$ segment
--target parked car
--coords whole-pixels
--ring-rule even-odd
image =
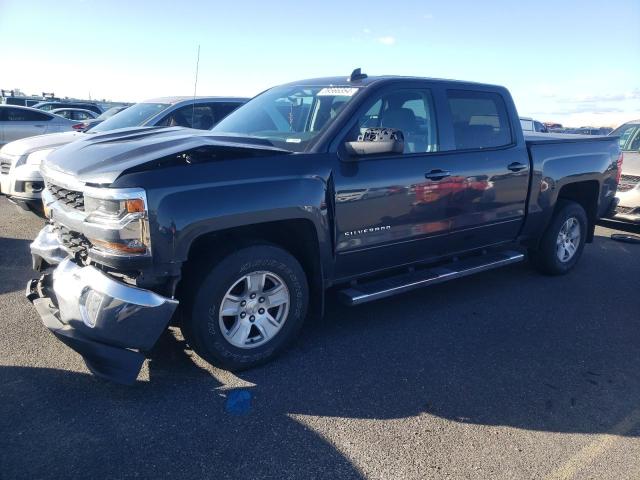
[[[73,122],[69,120],[53,114],[28,107],[0,105],[0,146],[13,141],[27,137],[49,133],[67,131],[72,129]]]
[[[531,118],[525,117],[520,117],[520,122],[523,132],[532,132],[549,133],[547,127],[542,123]]]
[[[61,116],[70,120],[79,121],[84,121],[97,118],[98,114],[90,110],[74,108],[57,108],[49,111],[53,114]]]
[[[228,114],[249,99],[243,98],[227,97],[184,97],[165,97],[145,101],[134,105],[109,118],[85,133],[78,131],[61,134],[40,136],[13,142],[0,149],[0,192],[25,210],[42,215],[41,193],[44,184],[40,173],[40,163],[52,151],[85,135],[91,135],[123,128],[177,125],[199,129],[209,129]]]
[[[37,103],[32,107],[42,110],[46,111],[50,111],[54,109],[63,108],[77,108],[90,110],[98,114],[102,114],[103,110],[98,104],[91,102],[60,101],[44,101]]]
[[[610,135],[619,137],[619,144],[625,156],[622,168],[620,182],[616,196],[618,202],[613,219],[636,223],[640,223],[640,120],[636,120],[624,124],[610,133]]]
[[[128,105],[126,106],[122,106],[112,107],[107,110],[95,118],[86,120],[79,123],[73,126],[74,130],[84,131],[88,130],[93,127],[101,123],[105,120],[111,117],[125,109],[129,107]]]
[[[134,382],[145,356],[172,319],[180,326],[190,346],[204,359],[222,368],[241,370],[269,361],[296,337],[308,312],[321,314],[325,288],[335,286],[345,304],[354,305],[524,260],[525,246],[538,269],[549,274],[566,274],[576,265],[585,245],[593,239],[596,220],[612,208],[620,165],[618,139],[605,137],[563,139],[549,135],[524,138],[512,99],[506,88],[472,83],[402,77],[368,77],[357,69],[351,76],[314,79],[271,88],[229,115],[208,133],[181,128],[136,129],[86,136],[49,154],[42,167],[46,185],[43,198],[50,222],[30,245],[35,269],[45,274],[27,285],[28,295],[48,329],[83,356],[92,373],[124,383]]]

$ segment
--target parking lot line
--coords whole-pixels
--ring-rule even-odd
[[[557,469],[547,476],[544,480],[568,480],[574,478],[579,470],[589,465],[598,457],[613,447],[616,443],[620,441],[622,436],[626,435],[640,425],[640,407],[633,411],[621,421],[612,427],[607,433],[596,435],[594,440],[580,450]]]

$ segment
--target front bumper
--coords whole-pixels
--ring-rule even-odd
[[[142,352],[151,349],[167,326],[178,304],[175,300],[118,281],[93,266],[79,266],[70,258],[63,258],[65,253],[61,246],[55,242],[53,233],[45,227],[31,245],[34,268],[41,269],[60,262],[53,272],[45,273],[40,279],[28,281],[26,296],[34,305],[46,327],[62,341],[81,355],[90,371],[97,375],[119,383],[131,384],[135,381],[144,359]]]
[[[12,165],[8,173],[4,173],[0,174],[0,193],[24,202],[30,202],[37,203],[41,202],[41,194],[44,187],[44,181],[40,172],[40,165],[25,164],[17,167]]]

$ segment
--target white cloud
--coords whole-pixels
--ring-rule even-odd
[[[369,33],[370,35],[371,31],[369,28],[364,28],[362,31],[363,33],[368,35]]]
[[[378,42],[384,45],[392,45],[396,43],[396,41],[395,37],[391,36],[385,36],[377,38]]]
[[[434,18],[433,14],[429,14],[431,13],[427,14],[424,14],[423,17],[424,19],[429,20],[433,19]]]

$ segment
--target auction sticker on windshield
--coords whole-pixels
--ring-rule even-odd
[[[358,88],[350,87],[325,87],[318,92],[316,96],[353,96],[358,90]]]

